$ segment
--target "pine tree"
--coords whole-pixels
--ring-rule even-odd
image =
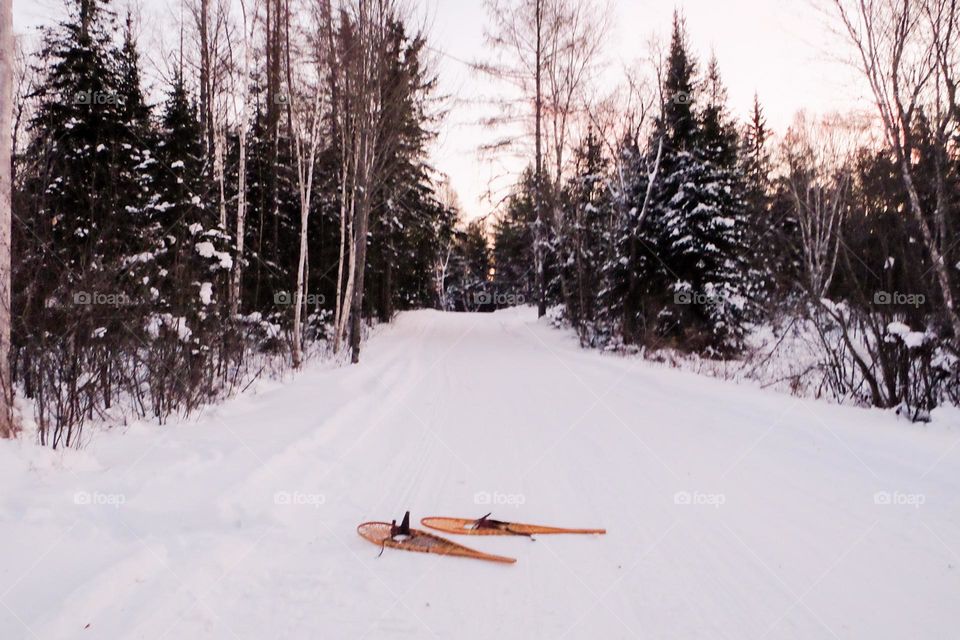
[[[45,32],[41,55],[43,80],[36,93],[38,107],[29,124],[30,140],[27,155],[35,160],[30,175],[26,176],[19,235],[33,239],[38,250],[26,252],[19,266],[23,275],[32,279],[26,294],[31,304],[50,308],[43,316],[62,332],[66,326],[79,334],[118,335],[123,329],[124,312],[115,305],[89,304],[93,298],[103,294],[130,301],[136,300],[138,286],[126,273],[130,257],[137,253],[144,198],[143,164],[148,154],[149,122],[141,113],[135,118],[128,102],[142,103],[136,57],[131,43],[120,52],[112,43],[115,20],[106,3],[99,0],[79,0],[70,6],[67,19]],[[56,309],[68,311],[69,323],[56,319]]]
[[[219,226],[214,196],[208,187],[203,131],[195,104],[188,94],[182,74],[177,72],[163,108],[154,181],[156,192],[152,203],[157,241],[155,256],[157,268],[151,287],[154,313],[145,326],[147,338],[168,346],[156,348],[164,359],[161,365],[181,371],[182,375],[170,379],[172,384],[210,385],[211,381],[200,377],[209,375],[212,367],[208,366],[218,338],[222,334],[229,273],[233,263],[230,238]]]
[[[749,223],[744,196],[746,188],[739,153],[739,140],[735,124],[726,109],[726,92],[721,80],[716,58],[709,65],[706,81],[706,102],[700,118],[700,130],[698,135],[700,179],[695,181],[696,205],[689,213],[686,222],[693,231],[694,245],[680,246],[683,257],[677,263],[681,270],[687,265],[696,290],[702,291],[705,303],[702,310],[709,334],[706,350],[710,355],[725,355],[741,350],[746,320],[750,317],[757,279],[749,261]],[[694,299],[692,307],[699,306]]]
[[[649,340],[656,336],[675,336],[684,332],[674,308],[674,290],[685,282],[680,263],[692,249],[695,231],[686,218],[696,206],[694,191],[703,168],[697,154],[699,120],[694,108],[697,85],[696,64],[689,52],[684,19],[676,12],[664,86],[665,101],[662,114],[644,157],[638,150],[631,151],[632,178],[628,191],[629,206],[619,254],[626,257],[627,283],[623,314],[623,338],[628,342],[645,338]],[[663,138],[663,150],[658,178],[652,186],[650,208],[647,220],[640,221],[639,214],[648,186],[644,166],[650,164],[654,153],[653,140]]]
[[[676,154],[686,151],[694,141],[697,124],[697,119],[694,110],[696,94],[696,64],[689,52],[685,20],[679,12],[674,12],[670,51],[668,57],[666,77],[664,81],[664,92],[665,98],[661,126],[665,133],[671,150]]]
[[[270,117],[261,100],[257,102],[249,134],[247,166],[248,203],[249,207],[245,246],[247,259],[252,263],[252,268],[244,270],[244,300],[252,308],[264,311],[275,305],[277,300],[285,301],[295,282],[297,254],[287,248],[297,246],[299,235],[299,212],[291,153],[286,139],[278,140],[269,128]],[[274,308],[278,317],[290,316],[283,302]],[[269,94],[255,91],[256,96],[264,98]]]
[[[749,245],[753,248],[750,265],[759,275],[757,299],[768,300],[776,294],[776,278],[787,250],[773,212],[773,185],[771,177],[772,164],[769,146],[770,132],[758,97],[755,93],[750,120],[744,130],[741,147],[741,162],[745,185],[744,198],[748,222]]]
[[[124,267],[134,282],[148,286],[153,270],[154,251],[158,245],[158,227],[152,215],[152,208],[156,195],[156,157],[157,137],[150,108],[145,102],[141,79],[139,55],[134,37],[132,19],[128,13],[125,25],[123,45],[118,54],[118,94],[121,120],[125,123],[118,153],[118,170],[122,175],[122,180],[133,187],[124,211],[135,228],[135,235],[128,255],[124,256]],[[143,317],[134,320],[138,326],[142,324]],[[143,297],[143,286],[139,296]]]
[[[380,155],[383,175],[374,198],[370,222],[370,243],[368,249],[368,268],[365,278],[366,298],[378,319],[388,320],[397,308],[403,309],[431,304],[434,296],[430,275],[444,236],[452,234],[452,220],[441,221],[450,214],[433,199],[427,145],[434,135],[427,128],[426,101],[435,84],[422,64],[424,41],[423,36],[408,37],[402,23],[393,20],[388,29],[389,66],[386,72],[385,99],[395,103],[387,111],[391,120],[391,132]]]
[[[534,259],[533,226],[536,220],[534,171],[528,168],[523,174],[508,199],[504,211],[493,222],[493,261],[496,269],[494,280],[497,291],[511,293],[531,302],[537,300],[536,276]]]
[[[602,284],[598,294],[597,329],[599,342],[635,342],[644,323],[643,300],[647,288],[646,283],[653,273],[651,266],[655,255],[651,248],[651,238],[645,231],[640,219],[643,198],[645,197],[648,183],[645,167],[649,154],[642,153],[636,139],[624,138],[619,147],[621,182],[612,194],[613,216],[606,238],[606,258],[602,267]]]
[[[569,211],[566,217],[571,221],[566,236],[558,242],[561,257],[557,270],[564,273],[571,289],[567,298],[567,317],[579,331],[584,344],[595,344],[596,336],[595,326],[598,296],[601,284],[601,271],[607,255],[607,237],[612,215],[612,205],[607,173],[608,165],[600,140],[591,127],[575,155],[576,171],[568,183],[563,198]]]
[[[726,109],[726,96],[716,60],[710,62],[703,84],[700,113],[692,109],[688,91],[694,84],[695,65],[687,52],[682,22],[676,18],[666,81],[666,94],[676,97],[665,106],[661,127],[667,143],[664,155],[662,181],[654,187],[654,199],[647,236],[655,252],[655,263],[649,264],[652,276],[647,278],[650,312],[656,311],[655,325],[658,336],[675,339],[679,346],[719,357],[740,350],[753,292],[754,275],[747,262],[748,223],[744,199],[745,186],[739,159],[739,141],[735,126]]]
[[[447,282],[447,297],[454,302],[456,309],[471,311],[484,308],[492,308],[493,296],[489,286],[488,278],[491,265],[490,250],[483,222],[479,220],[473,220],[456,233],[451,261],[450,275]]]

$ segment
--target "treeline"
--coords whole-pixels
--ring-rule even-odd
[[[177,50],[165,52],[154,105],[149,98],[133,20],[120,18],[104,0],[70,0],[67,19],[43,32],[42,45],[21,75],[20,141],[15,158],[13,252],[13,380],[34,408],[40,441],[53,447],[79,445],[84,423],[108,416],[165,418],[186,413],[247,385],[261,373],[301,363],[312,344],[348,349],[356,363],[366,320],[388,321],[398,309],[441,305],[446,267],[457,246],[457,210],[441,199],[438,179],[425,158],[436,123],[431,104],[434,81],[424,56],[425,41],[391,0],[283,1],[227,5],[202,0],[186,5]]]
[[[717,60],[702,64],[693,57],[682,16],[676,15],[668,54],[659,66],[648,106],[618,112],[615,126],[607,126],[593,105],[585,105],[579,139],[559,181],[534,164],[519,182],[492,227],[496,291],[518,293],[557,309],[563,320],[575,328],[585,346],[616,350],[675,351],[716,359],[749,358],[749,333],[767,324],[784,333],[804,333],[816,344],[817,359],[802,374],[817,393],[901,410],[918,420],[943,401],[957,402],[960,390],[955,299],[960,261],[956,232],[960,223],[960,160],[956,103],[943,108],[935,100],[948,94],[924,86],[900,112],[901,148],[876,143],[876,121],[859,116],[814,117],[800,113],[786,135],[775,141],[756,99],[749,122],[737,122],[730,114]],[[950,82],[958,71],[955,58],[931,62],[937,82]],[[956,12],[940,15],[907,8],[912,19],[939,19],[957,25]],[[929,29],[922,38],[953,37],[947,29]],[[951,48],[920,41],[907,44],[942,52]],[[543,264],[543,286],[537,283],[537,263]]]

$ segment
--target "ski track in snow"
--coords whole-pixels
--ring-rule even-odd
[[[368,341],[359,367],[315,365],[290,382],[207,410],[199,421],[101,434],[82,452],[53,453],[22,442],[0,444],[0,639],[168,639],[408,638],[870,638],[957,638],[960,622],[960,428],[949,423],[956,411],[924,428],[883,413],[809,401],[579,349],[569,334],[551,329],[528,308],[488,314],[407,313]],[[478,517],[491,510],[498,519],[576,527],[607,527],[607,536],[451,537],[477,549],[519,558],[513,566],[389,550],[383,553],[354,533],[360,521],[398,519],[410,508],[414,523],[429,515]]]

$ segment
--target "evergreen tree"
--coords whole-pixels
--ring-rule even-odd
[[[669,337],[684,335],[691,327],[680,327],[681,321],[674,306],[674,292],[688,280],[690,274],[682,274],[693,248],[695,230],[687,217],[697,206],[695,190],[697,182],[703,178],[703,167],[698,157],[699,123],[694,107],[697,86],[695,61],[690,53],[684,21],[679,13],[675,13],[664,87],[665,104],[645,157],[636,152],[631,156],[632,177],[628,190],[629,206],[622,244],[626,244],[627,298],[625,302],[623,331],[625,340],[651,339],[657,335]],[[660,139],[664,142],[658,177],[652,187],[647,219],[640,221],[639,216],[647,190],[647,177],[643,167],[650,165]]]
[[[243,300],[251,308],[265,312],[270,309],[278,317],[288,317],[287,298],[292,298],[298,255],[291,247],[297,247],[299,242],[299,205],[294,168],[288,140],[271,131],[270,124],[274,109],[262,103],[269,94],[255,84],[251,99],[258,99],[249,133],[247,165],[248,205],[249,209],[246,226],[245,255],[252,268],[244,269]]]
[[[739,142],[735,126],[726,109],[726,95],[715,59],[709,64],[702,88],[702,110],[693,111],[687,90],[695,85],[695,66],[688,52],[681,20],[676,18],[666,81],[667,94],[676,97],[665,106],[661,129],[666,141],[660,179],[654,187],[649,227],[644,231],[655,254],[655,261],[647,261],[647,303],[656,314],[655,325],[658,336],[675,339],[679,346],[717,356],[740,350],[756,279],[747,262],[748,222],[744,197],[745,187],[739,157]]]
[[[496,270],[494,280],[497,291],[511,293],[531,302],[536,300],[536,276],[534,266],[533,228],[536,218],[534,194],[535,185],[533,169],[527,169],[507,200],[504,212],[493,222],[493,260]]]
[[[597,303],[601,281],[601,271],[606,258],[607,236],[613,212],[608,181],[608,164],[603,152],[602,143],[591,127],[575,155],[576,172],[571,178],[563,195],[568,211],[567,217],[571,221],[566,237],[560,240],[561,259],[557,270],[564,272],[572,290],[567,297],[567,317],[578,329],[585,344],[593,344],[595,340],[595,326]]]
[[[483,222],[478,219],[467,224],[465,228],[458,230],[455,236],[449,276],[447,280],[447,297],[454,302],[456,310],[493,309],[493,294],[489,287],[488,276],[492,264],[489,246]]]
[[[227,294],[228,275],[233,265],[230,238],[219,228],[214,196],[209,192],[205,169],[206,163],[203,133],[196,106],[188,94],[182,74],[177,72],[162,112],[155,177],[156,192],[153,203],[156,271],[152,283],[153,313],[145,328],[149,340],[166,339],[172,347],[160,351],[167,357],[166,366],[186,367],[185,374],[173,382],[188,384],[202,383],[198,376],[209,374],[208,360],[223,329],[222,323]]]
[[[782,221],[775,213],[774,200],[774,185],[771,177],[772,163],[769,147],[770,132],[758,97],[755,93],[750,119],[745,128],[741,146],[741,164],[745,183],[744,198],[748,222],[749,245],[753,248],[750,266],[759,276],[757,292],[758,300],[768,301],[783,294],[789,287],[782,276],[786,275],[791,251],[784,232]]]
[[[704,109],[700,117],[696,172],[690,201],[695,204],[683,218],[692,242],[680,241],[670,256],[670,262],[679,276],[692,285],[692,292],[702,291],[703,305],[694,299],[687,306],[702,316],[708,336],[706,351],[713,355],[723,355],[741,350],[745,323],[750,316],[750,305],[755,296],[756,276],[749,262],[749,223],[744,196],[745,182],[739,156],[739,141],[735,124],[726,109],[726,92],[722,84],[717,62],[714,58],[709,65],[706,81]],[[683,285],[678,282],[674,289],[675,300]]]
[[[382,320],[389,320],[395,310],[434,304],[435,288],[432,282],[432,267],[441,249],[452,233],[453,217],[435,199],[432,192],[431,170],[426,161],[428,144],[435,135],[427,128],[431,124],[426,115],[426,101],[436,83],[421,63],[425,41],[421,36],[409,37],[402,22],[392,22],[389,27],[390,66],[386,71],[386,88],[383,100],[394,103],[383,111],[390,114],[390,134],[384,141],[381,157],[384,178],[378,186],[371,213],[371,236],[368,248],[368,269],[364,279],[368,293],[364,296],[373,314]]]
[[[621,181],[612,197],[614,216],[607,235],[607,256],[602,267],[602,286],[598,294],[598,340],[607,342],[614,341],[635,342],[645,325],[644,300],[654,273],[653,266],[656,256],[652,246],[653,238],[641,221],[642,202],[646,196],[648,182],[647,163],[656,161],[641,150],[637,140],[628,137],[622,141],[619,149]]]
[[[143,113],[135,114],[128,103],[142,104],[135,51],[129,41],[121,52],[112,44],[115,20],[106,3],[99,0],[80,0],[70,5],[67,19],[44,32],[42,81],[35,94],[39,105],[29,124],[30,143],[26,154],[35,161],[24,181],[23,207],[18,223],[18,236],[30,239],[35,250],[26,250],[18,266],[22,276],[31,282],[24,290],[26,304],[46,306],[45,316],[60,333],[68,328],[86,340],[89,333],[117,335],[124,328],[123,315],[115,304],[94,304],[96,297],[105,295],[130,303],[137,299],[137,286],[125,271],[139,244],[139,226],[143,224],[144,183],[143,164],[148,158],[149,119]],[[56,318],[56,308],[67,312],[68,323]]]

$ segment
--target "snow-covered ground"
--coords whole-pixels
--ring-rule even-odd
[[[171,427],[142,426],[97,436],[83,452],[53,453],[23,442],[0,445],[0,638],[194,639],[381,638],[767,638],[946,639],[960,636],[960,423],[956,412],[941,412],[926,427],[910,424],[887,413],[828,405],[580,349],[569,335],[537,322],[531,309],[486,314],[406,313],[370,340],[359,367],[315,366],[293,380],[205,411],[199,419]],[[360,521],[399,519],[406,508],[414,514],[477,517],[491,510],[498,519],[608,529],[607,536],[456,538],[461,543],[519,559],[515,566],[389,550],[383,553],[354,533]]]

